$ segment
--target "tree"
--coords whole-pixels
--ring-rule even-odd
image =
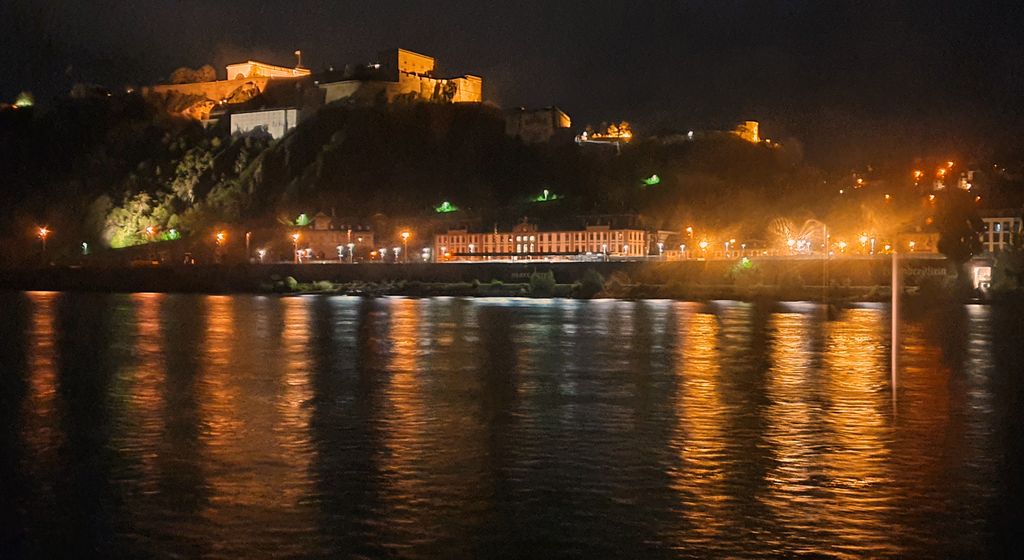
[[[969,276],[964,268],[965,263],[981,250],[980,234],[983,230],[984,224],[978,213],[975,200],[970,194],[962,190],[953,188],[938,198],[938,206],[935,223],[939,233],[938,249],[956,266],[958,284],[962,290],[969,290]]]

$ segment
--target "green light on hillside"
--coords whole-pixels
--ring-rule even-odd
[[[544,202],[556,200],[563,198],[557,194],[551,193],[548,189],[544,189],[541,195],[535,197],[531,199],[534,202]]]
[[[304,227],[310,225],[310,220],[306,213],[301,213],[297,218],[295,222],[295,226]]]
[[[438,206],[434,208],[437,213],[448,213],[455,212],[459,210],[459,208],[448,201],[444,201]]]
[[[23,108],[32,107],[34,104],[34,98],[32,94],[28,92],[22,91],[16,98],[14,102],[14,106],[19,108]]]
[[[656,174],[652,174],[651,176],[642,180],[645,186],[653,186],[658,185],[661,181],[660,177]]]
[[[181,233],[177,230],[173,228],[168,230],[161,233],[161,238],[166,241],[176,240],[181,238]]]

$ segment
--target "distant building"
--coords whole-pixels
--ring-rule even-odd
[[[746,141],[753,143],[759,143],[761,140],[759,133],[759,122],[757,121],[748,120],[740,123],[731,131],[732,134]]]
[[[537,109],[518,108],[507,113],[505,118],[507,135],[518,138],[527,144],[548,143],[569,130],[571,123],[570,116],[556,106]]]
[[[298,121],[299,111],[293,107],[286,109],[274,109],[258,111],[231,113],[230,118],[230,129],[232,134],[246,134],[258,130],[262,130],[268,133],[271,137],[276,139],[281,137],[296,126]]]
[[[642,257],[648,255],[648,237],[645,231],[638,229],[613,229],[607,225],[588,226],[581,230],[540,232],[535,224],[522,223],[515,226],[511,232],[472,233],[465,229],[453,229],[435,236],[433,253],[438,261],[459,260],[566,260],[582,256]]]
[[[241,63],[230,64],[225,67],[228,79],[203,82],[155,85],[142,88],[143,95],[160,100],[168,112],[194,119],[206,121],[234,106],[240,106],[264,94],[274,83],[283,83],[289,86],[301,86],[302,81],[309,81],[310,71],[304,68],[288,68],[251,60]],[[294,98],[298,95],[294,87],[285,88]]]
[[[309,69],[297,67],[293,68],[284,67],[251,60],[244,62],[230,64],[226,66],[226,75],[229,80],[235,80],[261,77],[274,78],[289,78],[309,76],[311,73]]]
[[[348,100],[358,104],[371,104],[379,102],[391,103],[403,98],[415,101],[428,101],[454,103],[482,103],[482,77],[468,74],[455,77],[444,78],[435,76],[437,61],[432,57],[399,48],[381,53],[379,62],[347,70],[341,79],[336,81],[322,81],[317,85],[324,91],[324,102],[329,103],[342,100]]]
[[[989,210],[981,212],[981,217],[985,224],[985,228],[981,235],[981,241],[985,252],[994,253],[1004,250],[1013,243],[1015,237],[1019,240],[1024,233],[1024,222],[1022,209],[1002,209],[1000,210]]]

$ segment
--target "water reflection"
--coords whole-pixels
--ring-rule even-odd
[[[692,557],[825,555],[834,557],[983,556],[1011,549],[1020,513],[1019,373],[1019,324],[999,308],[972,306],[907,315],[896,410],[888,382],[888,315],[883,307],[848,308],[830,323],[811,305],[537,300],[387,299],[29,293],[0,295],[10,315],[3,332],[4,458],[2,464],[4,500],[19,512],[2,534],[16,556],[59,556],[82,550],[113,556],[489,557],[494,556]]]

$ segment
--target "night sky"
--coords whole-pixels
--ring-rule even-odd
[[[11,101],[21,89],[32,90],[42,103],[81,81],[114,87],[164,81],[174,68],[212,63],[222,74],[225,63],[252,58],[291,65],[295,48],[304,50],[304,64],[313,69],[374,60],[376,52],[396,45],[437,57],[443,72],[482,74],[486,98],[507,107],[559,105],[572,115],[575,128],[607,120],[630,119],[641,132],[721,127],[746,118],[761,120],[764,134],[776,139],[799,138],[811,160],[833,167],[871,162],[872,158],[983,154],[1008,145],[1024,120],[1024,18],[1019,3],[951,2],[732,2],[720,0],[693,2],[486,2],[430,3],[288,1],[232,2],[147,0],[143,1],[1,0],[0,15],[0,99]]]

